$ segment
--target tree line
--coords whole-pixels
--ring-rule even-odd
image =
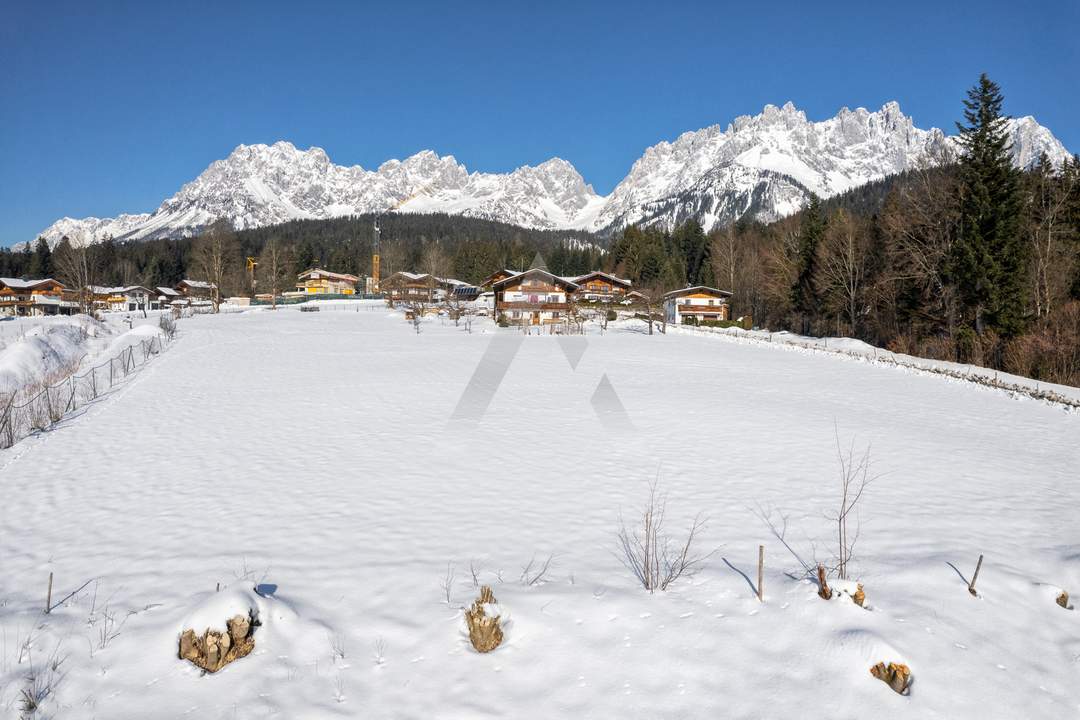
[[[1018,170],[1011,161],[1000,88],[984,75],[967,94],[959,127],[959,156],[943,157],[916,169],[826,200],[813,199],[802,212],[767,225],[745,221],[705,235],[693,220],[669,232],[656,228],[628,228],[613,240],[607,266],[641,285],[669,289],[690,284],[712,284],[733,292],[733,316],[751,315],[756,325],[806,334],[848,336],[900,352],[938,359],[973,363],[1049,381],[1080,385],[1080,156],[1056,167],[1043,155],[1029,171]]]
[[[53,248],[42,238],[18,251],[0,249],[0,277],[53,277],[75,288],[87,284],[111,286],[172,286],[186,277],[218,282],[223,295],[251,295],[253,278],[260,292],[291,289],[298,273],[313,266],[360,276],[370,275],[374,243],[373,214],[323,220],[299,220],[267,227],[235,231],[226,223],[215,223],[193,238],[121,241],[108,238],[84,247],[74,245],[65,237]],[[381,217],[381,276],[402,270],[427,272],[476,284],[498,268],[527,269],[539,253],[554,273],[577,276],[600,266],[606,241],[589,233],[529,229],[481,219],[441,214],[388,214]],[[245,260],[250,257],[256,260],[254,276]]]

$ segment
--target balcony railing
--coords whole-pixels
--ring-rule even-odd
[[[564,302],[560,303],[540,302],[534,303],[526,301],[502,301],[497,304],[497,309],[502,310],[518,310],[541,311],[564,311],[568,309],[568,304]]]

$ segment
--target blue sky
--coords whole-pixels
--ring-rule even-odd
[[[1033,115],[1074,151],[1080,151],[1080,39],[1080,2],[884,3],[818,3],[773,1],[761,3],[393,3],[86,3],[0,3],[0,246],[25,241],[63,215],[77,217],[148,211],[238,144],[289,140],[300,147],[323,146],[334,162],[369,167],[428,148],[455,156],[471,170],[504,171],[557,156],[570,160],[599,193],[609,192],[647,145],[790,100],[814,119],[824,119],[843,106],[877,108],[892,98],[921,126],[954,127],[963,93],[984,70],[1003,86],[1010,115]]]

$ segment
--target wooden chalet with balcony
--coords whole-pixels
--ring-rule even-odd
[[[631,290],[631,281],[600,271],[596,270],[572,279],[580,287],[574,294],[574,299],[580,302],[603,303],[622,302]]]
[[[415,273],[399,271],[379,283],[379,288],[391,307],[396,303],[425,303],[432,304],[440,302],[457,287],[466,284],[456,280],[437,277],[428,273]]]
[[[347,274],[336,273],[317,268],[311,268],[299,274],[296,286],[297,292],[307,295],[354,295],[356,291],[356,286],[360,279],[359,277]]]
[[[30,280],[13,278],[0,278],[0,315],[19,316],[32,316],[66,314],[72,314],[78,311],[78,304],[65,294],[65,289],[62,283],[52,278]]]
[[[497,317],[504,318],[512,324],[543,325],[559,323],[567,319],[573,294],[580,288],[570,279],[556,276],[542,269],[531,269],[493,282],[492,287],[495,297],[495,311]]]
[[[705,286],[693,286],[670,292],[664,295],[664,309],[666,321],[673,324],[697,324],[703,321],[725,321],[730,319],[729,301],[732,293]]]

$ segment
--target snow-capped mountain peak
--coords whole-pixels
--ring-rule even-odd
[[[223,218],[239,230],[300,219],[384,212],[396,207],[400,212],[446,212],[547,229],[579,229],[607,232],[638,222],[672,225],[694,216],[708,229],[750,215],[765,222],[799,210],[813,194],[826,197],[916,166],[941,162],[958,152],[956,140],[937,129],[922,130],[892,100],[877,110],[841,108],[835,116],[815,123],[790,101],[780,106],[766,105],[758,115],[739,115],[725,128],[715,124],[648,147],[609,196],[599,196],[569,161],[557,157],[505,173],[470,172],[452,156],[425,149],[402,160],[387,160],[375,170],[334,164],[322,148],[299,149],[288,141],[238,146],[225,158],[214,162],[151,213],[82,219],[62,218],[41,234],[54,244],[66,235],[78,244],[111,236],[120,240],[188,236]],[[1050,131],[1029,116],[1007,121],[1016,164],[1029,168],[1044,153],[1057,165],[1070,155]]]

